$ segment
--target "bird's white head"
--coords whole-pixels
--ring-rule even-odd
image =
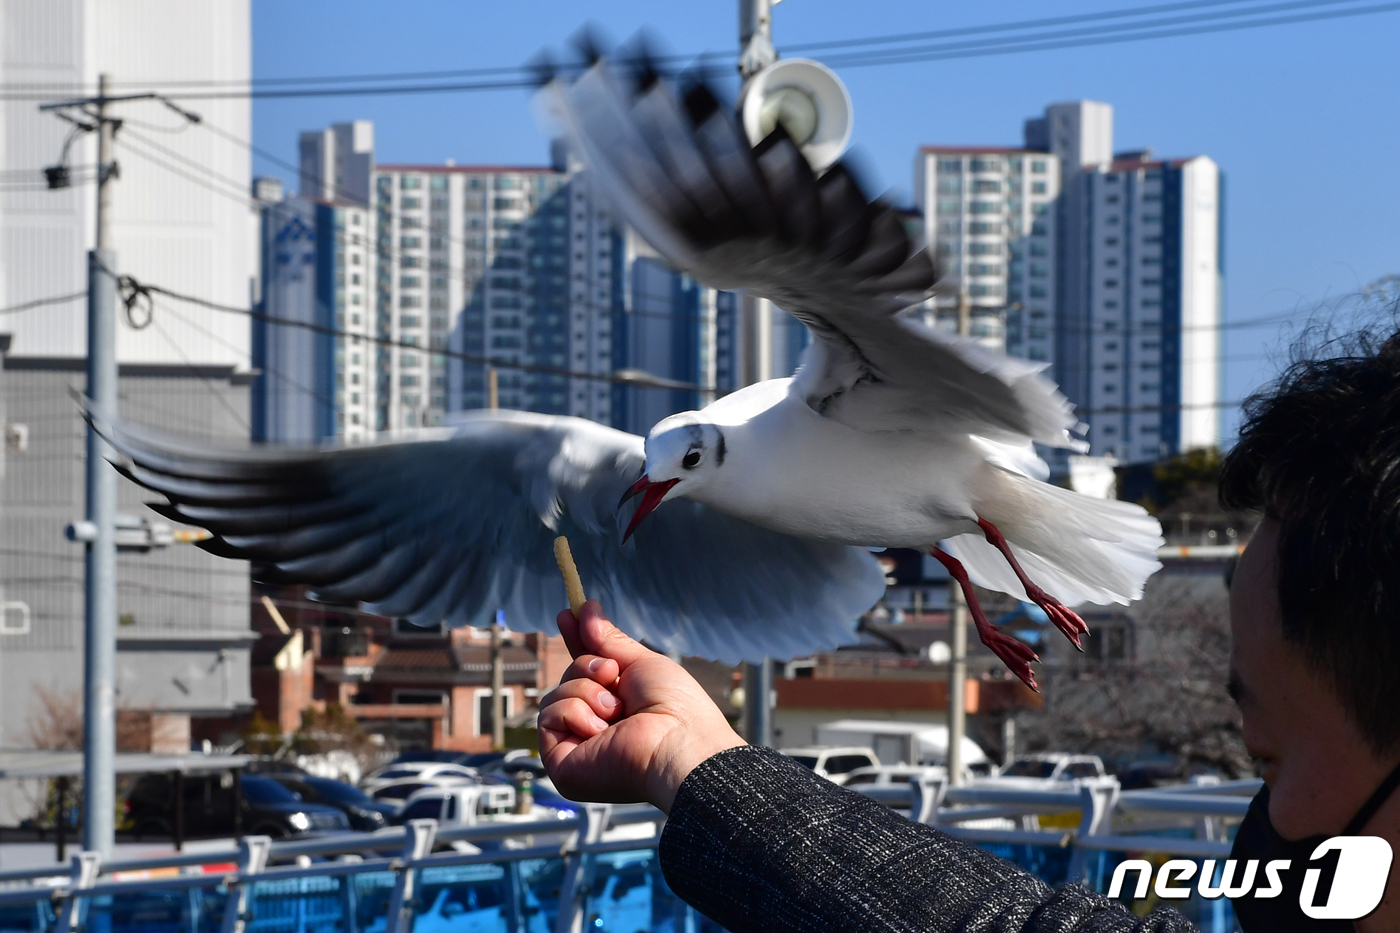
[[[661,420],[650,432],[645,442],[646,472],[625,494],[619,506],[638,494],[643,496],[624,537],[624,542],[645,517],[665,500],[677,496],[701,498],[703,492],[714,480],[724,465],[727,452],[725,437],[720,427],[702,421],[698,412],[684,412]]]

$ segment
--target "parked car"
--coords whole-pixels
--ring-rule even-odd
[[[469,753],[451,750],[439,749],[417,749],[401,752],[390,764],[419,763],[451,763],[456,764],[463,763],[464,758],[470,757]]]
[[[241,781],[242,802],[241,825],[243,832],[277,838],[305,834],[349,831],[350,826],[346,814],[337,808],[305,801],[271,777],[260,775],[245,775]],[[224,774],[204,775],[193,774],[184,777],[183,810],[185,834],[189,836],[230,836],[234,830],[234,796],[232,779]],[[136,782],[124,805],[138,835],[171,836],[176,822],[173,780],[168,774],[146,774]]]
[[[378,790],[401,781],[417,781],[427,784],[438,784],[442,785],[475,781],[479,776],[477,769],[457,764],[436,762],[404,762],[385,766],[370,772],[360,782],[361,788],[369,795],[379,797]]]
[[[947,770],[942,766],[923,766],[899,764],[857,768],[848,775],[842,785],[849,787],[877,785],[877,786],[906,785],[913,778],[925,776],[946,780]],[[969,767],[963,767],[964,784],[971,783],[975,775]]]
[[[873,750],[867,747],[811,746],[779,750],[784,754],[823,777],[839,785],[844,783],[851,772],[859,768],[877,767],[880,763]]]
[[[515,802],[515,789],[508,784],[477,784],[452,787],[426,787],[411,795],[393,818],[394,824],[401,825],[413,819],[436,819],[443,825],[475,822],[475,816],[511,812]]]
[[[404,801],[415,792],[436,786],[427,782],[415,780],[401,780],[384,785],[376,789],[370,796],[376,801],[393,807],[395,814],[403,807]]]
[[[297,794],[304,801],[335,807],[345,814],[353,830],[370,832],[385,827],[400,807],[396,804],[374,799],[355,786],[341,781],[307,775],[287,774],[278,774],[272,776],[278,783]]]
[[[994,775],[979,782],[1005,786],[1018,786],[1032,788],[1042,788],[1080,779],[1090,779],[1104,776],[1105,770],[1101,758],[1091,755],[1074,755],[1063,753],[1041,753],[1018,757]]]

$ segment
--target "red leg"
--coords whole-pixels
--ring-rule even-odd
[[[1080,635],[1089,633],[1087,625],[1078,615],[1030,581],[1013,554],[1004,536],[995,525],[979,517],[978,522],[988,541],[1002,553],[1026,590],[1028,598],[1043,609],[1051,620],[1066,636],[1077,649],[1083,651]]]
[[[944,565],[961,588],[981,641],[1006,664],[1008,668],[1030,688],[1038,693],[1039,689],[1030,666],[1030,661],[1040,661],[1037,655],[1031,647],[1016,639],[1001,632],[987,619],[976,598],[962,563],[936,546],[929,552]]]

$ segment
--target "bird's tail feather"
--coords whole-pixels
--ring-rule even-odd
[[[1139,506],[1122,501],[1093,498],[994,467],[994,490],[974,504],[979,516],[997,526],[1006,537],[1015,556],[1030,580],[1067,605],[1125,603],[1141,597],[1146,579],[1162,566],[1155,555],[1163,540],[1158,522]],[[963,563],[974,583],[1026,600],[1026,593],[1003,555],[979,534],[967,534],[948,539],[943,548]]]

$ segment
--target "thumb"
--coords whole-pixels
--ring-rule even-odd
[[[587,652],[615,660],[622,669],[653,652],[617,628],[603,615],[601,604],[596,600],[590,599],[581,607],[578,629],[579,638]]]

